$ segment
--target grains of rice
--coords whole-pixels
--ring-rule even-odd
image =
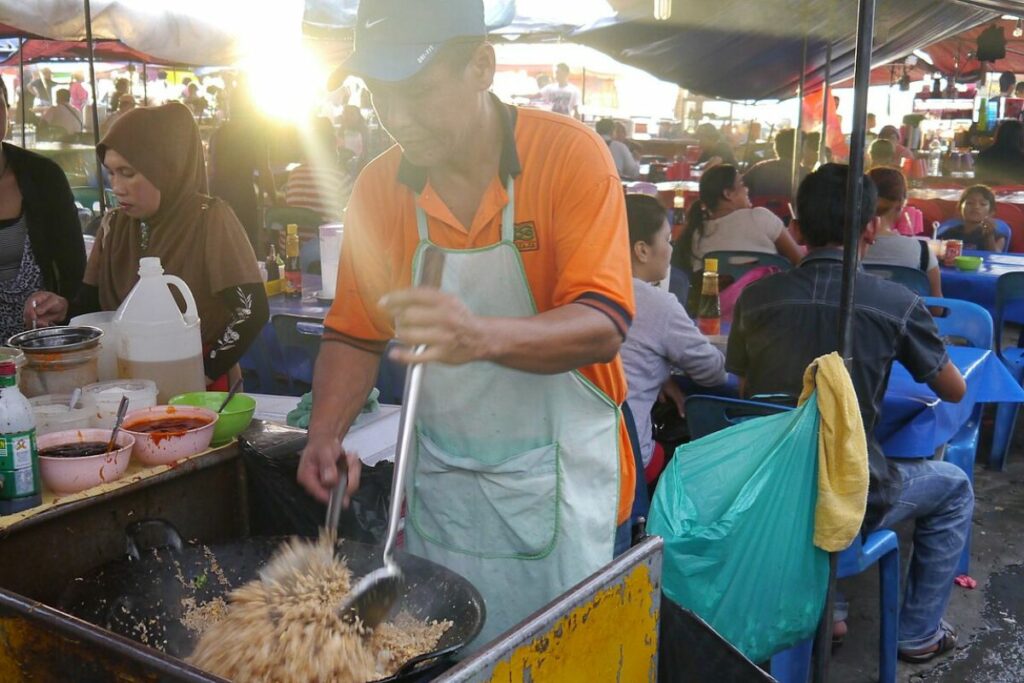
[[[335,557],[333,538],[325,536],[313,543],[295,539],[282,547],[261,574],[261,578],[230,592],[226,612],[214,607],[196,615],[207,606],[187,610],[185,626],[201,632],[200,640],[188,661],[198,667],[238,683],[273,681],[282,683],[314,681],[365,682],[393,674],[410,658],[433,650],[451,622],[423,622],[403,612],[391,623],[382,624],[370,634],[359,624],[349,624],[338,618],[337,609],[351,588],[351,575],[343,559]]]

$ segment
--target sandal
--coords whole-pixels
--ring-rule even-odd
[[[923,651],[899,651],[898,656],[900,660],[914,664],[920,664],[928,662],[955,649],[957,644],[957,637],[954,631],[944,623],[941,625],[942,635],[940,639],[936,644],[934,649],[930,649]]]

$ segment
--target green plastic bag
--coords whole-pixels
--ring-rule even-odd
[[[818,406],[814,396],[796,410],[752,419],[679,447],[659,482],[651,509],[648,532],[664,537],[663,590],[668,597],[697,614],[752,661],[760,661],[813,635],[823,608],[829,573],[828,554],[812,545],[817,486]]]

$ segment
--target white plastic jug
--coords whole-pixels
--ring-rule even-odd
[[[117,331],[117,354],[118,376],[127,379],[149,379],[155,381],[158,389],[158,403],[164,404],[177,394],[205,390],[201,332],[196,303],[186,283],[176,276],[164,274],[159,258],[148,257],[140,259],[139,272],[140,279],[118,309],[113,321]],[[182,314],[169,287],[176,287],[186,304],[186,311]]]

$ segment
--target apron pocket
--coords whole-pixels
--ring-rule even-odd
[[[559,451],[557,443],[510,455],[497,464],[486,464],[472,458],[454,456],[444,451],[422,433],[417,433],[417,457],[413,471],[409,517],[416,531],[426,539],[454,551],[479,557],[496,558],[539,559],[549,554],[554,546],[558,528],[559,482]]]

